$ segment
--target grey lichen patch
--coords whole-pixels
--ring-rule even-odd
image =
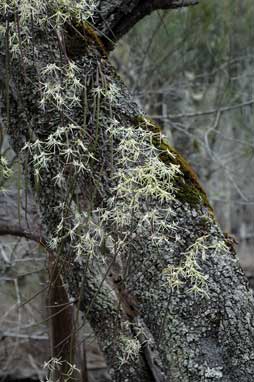
[[[223,367],[219,367],[209,368],[209,366],[205,372],[205,377],[209,379],[221,381],[223,380]]]

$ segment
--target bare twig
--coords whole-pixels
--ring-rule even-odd
[[[48,340],[48,336],[44,335],[37,335],[23,334],[16,332],[2,331],[4,332],[0,332],[1,339],[2,338],[9,337],[20,338],[30,340]]]
[[[238,109],[253,105],[254,103],[254,99],[251,99],[245,102],[220,108],[214,109],[192,113],[171,114],[170,114],[166,117],[155,115],[149,116],[154,119],[159,118],[171,119],[182,118],[193,118],[208,115],[216,114]]]
[[[19,226],[11,226],[3,224],[1,224],[0,227],[0,236],[9,235],[18,237],[22,237],[36,242],[42,246],[48,250],[46,251],[52,252],[47,243],[47,240],[41,236],[26,230],[23,228]]]

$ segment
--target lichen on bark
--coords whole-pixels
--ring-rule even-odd
[[[253,326],[254,310],[253,299],[237,260],[230,250],[225,250],[223,234],[216,223],[205,193],[192,169],[180,155],[164,141],[158,127],[143,115],[107,58],[95,33],[104,20],[96,15],[98,9],[110,10],[109,20],[121,18],[120,2],[116,1],[109,6],[101,0],[100,6],[87,21],[92,24],[92,32],[72,19],[78,9],[44,7],[36,9],[43,16],[37,23],[30,15],[23,22],[16,13],[14,18],[7,18],[5,49],[0,52],[0,65],[3,75],[8,77],[8,92],[1,95],[2,112],[5,116],[12,145],[29,171],[30,182],[37,196],[45,231],[52,247],[57,253],[63,276],[68,285],[69,291],[92,324],[111,369],[113,381],[153,381],[152,371],[144,359],[144,352],[129,358],[129,362],[123,362],[121,338],[136,340],[136,336],[124,321],[131,321],[110,280],[110,272],[123,280],[124,289],[138,302],[140,318],[148,338],[153,340],[163,365],[161,374],[169,381],[252,381],[254,368],[253,357]],[[196,278],[203,279],[201,289]],[[134,7],[139,3],[131,1],[130,5]],[[76,41],[74,48],[69,41]]]

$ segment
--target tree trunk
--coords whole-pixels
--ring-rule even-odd
[[[92,326],[107,360],[113,381],[168,381],[172,382],[203,381],[244,382],[253,380],[254,368],[254,300],[235,254],[232,241],[224,236],[217,224],[205,193],[192,169],[180,155],[164,141],[158,126],[143,115],[131,98],[126,88],[107,58],[108,52],[117,40],[141,18],[153,10],[161,8],[174,8],[195,4],[195,0],[98,1],[78,2],[74,1],[30,2],[24,0],[11,8],[2,6],[0,19],[2,35],[0,57],[1,111],[13,148],[19,156],[38,201],[46,235],[51,246],[58,255],[59,268],[69,291]]]

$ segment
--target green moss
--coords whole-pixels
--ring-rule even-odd
[[[98,34],[92,26],[91,24],[85,21],[83,24],[84,29],[87,34],[91,40],[95,43],[101,52],[103,56],[107,58],[108,56],[108,52],[104,44]]]
[[[171,164],[171,163],[179,165],[183,176],[178,176],[176,179],[177,194],[177,198],[183,202],[188,202],[191,206],[195,206],[198,204],[202,204],[206,207],[208,207],[210,212],[213,214],[213,210],[208,201],[207,195],[200,182],[195,172],[191,166],[182,156],[177,150],[172,147],[163,139],[161,139],[161,129],[159,125],[151,119],[141,115],[136,117],[135,118],[135,124],[141,127],[154,133],[152,140],[154,146],[162,152],[159,155],[160,160],[167,164]]]

